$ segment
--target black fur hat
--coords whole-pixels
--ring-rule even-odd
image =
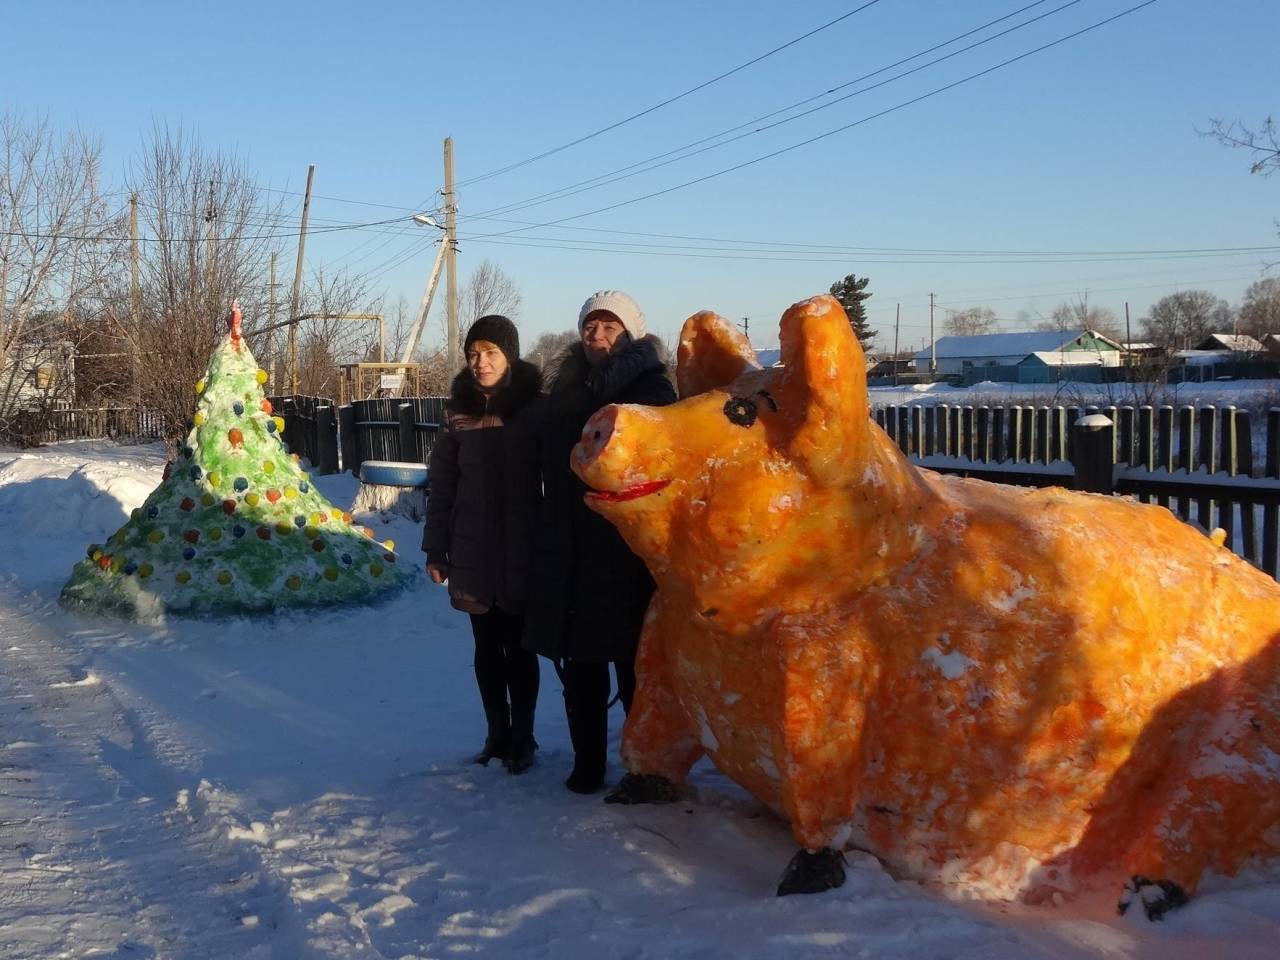
[[[466,335],[464,346],[464,357],[475,341],[486,341],[494,344],[501,349],[509,364],[513,364],[520,356],[519,338],[516,326],[510,319],[503,315],[494,314],[481,317],[472,324]]]

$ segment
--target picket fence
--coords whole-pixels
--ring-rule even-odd
[[[1280,408],[1273,408],[1256,424],[1250,411],[1229,406],[1137,407],[961,406],[886,405],[873,411],[874,418],[912,461],[930,469],[1001,482],[1035,486],[1060,485],[1098,492],[1134,496],[1142,502],[1162,504],[1182,519],[1208,530],[1224,528],[1230,548],[1275,578],[1280,578]],[[1093,433],[1075,428],[1085,416],[1099,413],[1111,423],[1085,448],[1080,438]]]
[[[166,434],[166,424],[161,412],[144,408],[103,406],[104,407],[17,411],[6,421],[0,425],[0,439],[21,446],[32,446],[70,440],[93,439],[142,440],[163,439]]]

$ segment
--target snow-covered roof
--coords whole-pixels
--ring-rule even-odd
[[[1096,332],[1079,329],[1064,331],[1037,331],[1018,333],[1003,333],[967,336],[945,336],[937,340],[935,348],[938,358],[1025,357],[1029,354],[1056,351],[1087,333],[1099,336]],[[915,355],[917,360],[927,359],[931,353],[927,346]]]
[[[1234,352],[1259,352],[1266,348],[1258,340],[1249,335],[1239,334],[1214,333],[1207,336],[1202,342],[1197,345],[1197,349],[1206,350],[1223,349]]]
[[[1120,344],[1129,351],[1134,351],[1153,350],[1158,349],[1155,343],[1143,341],[1133,341]]]
[[[762,368],[767,368],[778,365],[780,361],[780,349],[766,349],[756,351],[757,358]]]

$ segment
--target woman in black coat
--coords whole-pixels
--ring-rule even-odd
[[[520,359],[516,326],[507,317],[492,315],[479,318],[469,329],[464,346],[468,365],[454,380],[440,433],[430,457],[430,484],[423,544],[429,577],[436,583],[447,582],[453,607],[469,613],[475,642],[475,673],[487,722],[487,736],[476,763],[499,757],[511,773],[522,773],[530,767],[537,745],[532,734],[539,679],[538,657],[522,647],[523,622],[529,590],[530,554],[541,497],[539,444],[545,400],[540,394],[541,375],[537,367]]]
[[[534,575],[525,627],[526,646],[556,661],[564,684],[566,711],[576,761],[565,785],[575,792],[590,793],[602,787],[606,770],[610,666],[613,662],[623,707],[629,711],[635,687],[634,663],[640,628],[655,585],[642,561],[633,554],[613,526],[585,505],[586,485],[569,469],[570,454],[591,414],[611,403],[628,403],[661,406],[677,400],[656,338],[645,335],[645,318],[633,300],[621,291],[601,291],[587,300],[579,313],[580,340],[561,354],[550,388],[542,452],[544,500],[535,549]]]

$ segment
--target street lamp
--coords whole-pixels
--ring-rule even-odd
[[[428,214],[422,213],[415,213],[411,218],[413,222],[420,226],[428,226],[443,230],[444,228],[434,220],[434,218]]]

